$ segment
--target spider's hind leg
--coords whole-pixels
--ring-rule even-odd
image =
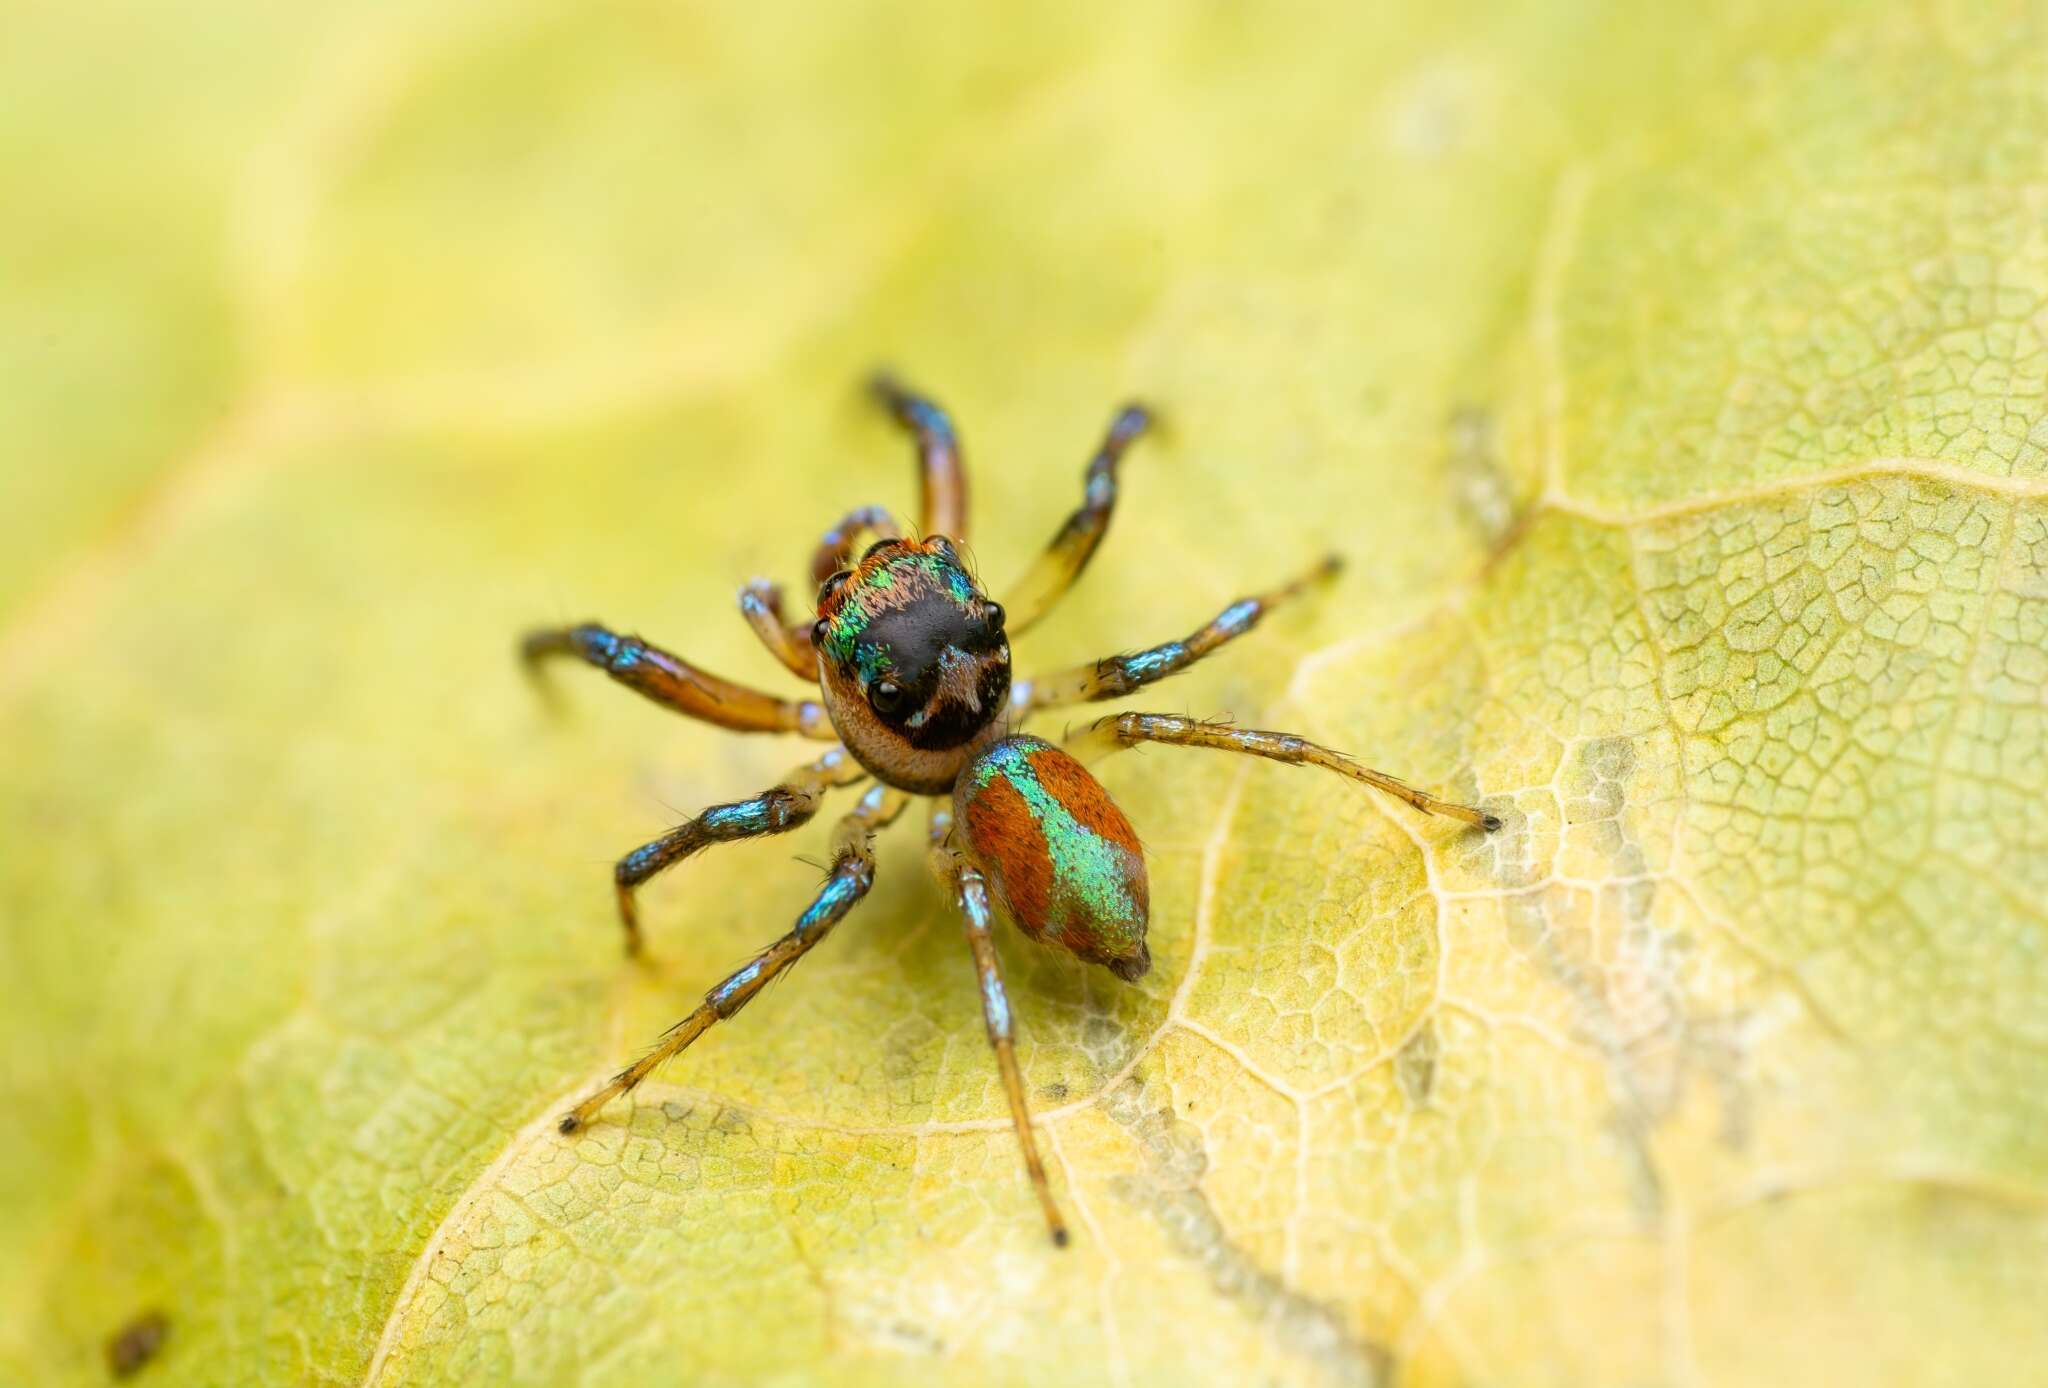
[[[1227,724],[1159,714],[1125,713],[1101,719],[1068,738],[1064,745],[1075,755],[1084,759],[1146,742],[1240,752],[1289,764],[1317,766],[1349,777],[1402,800],[1424,813],[1449,817],[1491,832],[1501,828],[1501,819],[1487,810],[1446,801],[1410,786],[1387,773],[1364,766],[1345,755],[1291,734],[1235,727]]]
[[[822,888],[788,933],[709,991],[702,1004],[668,1031],[653,1049],[563,1116],[558,1126],[562,1133],[573,1133],[586,1126],[609,1101],[631,1091],[661,1064],[683,1051],[715,1023],[730,1018],[827,935],[871,888],[874,874],[873,835],[897,817],[909,800],[904,793],[878,785],[865,794],[859,806],[841,820],[834,837],[832,861]]]
[[[992,912],[987,882],[979,870],[951,845],[952,811],[937,805],[932,815],[930,861],[934,874],[949,888],[959,908],[976,968],[989,1041],[995,1053],[1027,1173],[1043,1211],[1054,1244],[1065,1247],[1070,1237],[1052,1193],[1036,1143],[1029,1107],[1015,1053],[1013,1020],[992,938]]]

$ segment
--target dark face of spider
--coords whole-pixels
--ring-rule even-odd
[[[870,547],[853,570],[832,577],[820,591],[814,641],[818,649],[825,702],[837,731],[859,761],[884,782],[930,794],[948,788],[974,742],[1004,711],[1011,680],[1010,657],[1001,608],[981,594],[944,536],[925,541],[887,540]]]

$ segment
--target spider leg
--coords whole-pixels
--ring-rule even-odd
[[[1060,1247],[1068,1244],[1068,1231],[1052,1195],[1045,1169],[1036,1145],[1029,1108],[1015,1052],[1012,1017],[992,937],[992,914],[986,880],[950,843],[952,812],[941,802],[934,807],[930,830],[932,870],[954,895],[959,908],[977,972],[988,1038],[994,1049],[1028,1175],[1045,1216],[1053,1242]]]
[[[641,952],[642,940],[634,892],[650,878],[712,844],[783,833],[803,825],[815,815],[827,790],[864,780],[867,774],[843,747],[836,746],[815,761],[798,768],[777,785],[749,799],[713,806],[621,858],[614,869],[616,897],[629,955]]]
[[[535,630],[523,639],[521,651],[529,672],[537,675],[543,660],[557,656],[575,657],[607,672],[613,679],[657,703],[691,717],[739,732],[796,732],[820,740],[837,740],[823,705],[813,700],[794,701],[779,698],[718,677],[634,636],[617,634],[599,625],[588,623],[569,628]]]
[[[1250,631],[1275,606],[1333,578],[1341,568],[1341,559],[1333,554],[1324,558],[1311,572],[1273,591],[1238,600],[1188,637],[1128,655],[1110,656],[1092,663],[1019,682],[1012,691],[1010,704],[1013,720],[1050,706],[1117,698],[1183,670],[1230,641]]]
[[[787,622],[783,609],[783,595],[780,586],[763,579],[754,579],[744,586],[739,596],[739,606],[744,617],[761,642],[782,665],[799,678],[812,684],[817,680],[816,658],[809,625]]]
[[[878,538],[901,538],[901,526],[884,507],[869,506],[854,509],[820,537],[811,561],[811,577],[814,585],[821,585],[836,572],[851,565],[858,540],[864,535],[872,534]]]
[[[810,684],[818,679],[811,624],[786,619],[781,587],[764,579],[754,579],[743,588],[738,601],[743,615],[762,642],[787,669]],[[900,538],[902,528],[885,508],[870,506],[854,509],[821,536],[811,559],[812,585],[822,585],[830,576],[851,565],[858,540],[870,533],[879,538]]]
[[[1491,832],[1501,827],[1501,819],[1486,810],[1445,801],[1412,787],[1386,773],[1362,765],[1343,754],[1288,733],[1237,728],[1230,725],[1162,714],[1126,713],[1103,718],[1065,740],[1065,747],[1082,759],[1147,742],[1240,752],[1289,764],[1317,766],[1354,779],[1404,801],[1420,811],[1456,819]]]
[[[1009,632],[1017,635],[1041,619],[1083,572],[1108,527],[1117,497],[1117,466],[1125,450],[1150,424],[1150,416],[1142,406],[1127,403],[1115,417],[1085,473],[1083,505],[1070,514],[1048,548],[1003,598]]]
[[[857,808],[842,819],[834,835],[832,863],[822,888],[788,933],[709,991],[701,1005],[669,1030],[651,1051],[586,1098],[560,1120],[560,1132],[572,1133],[583,1127],[612,1099],[629,1092],[661,1064],[683,1051],[715,1023],[732,1017],[773,980],[822,940],[869,890],[874,876],[873,835],[896,818],[908,801],[906,794],[878,785],[866,794]]]
[[[913,434],[918,450],[922,488],[921,529],[924,536],[943,535],[964,542],[967,532],[967,485],[958,441],[945,411],[885,373],[877,373],[868,383],[872,395],[896,420]]]

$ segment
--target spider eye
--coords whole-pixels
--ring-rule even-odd
[[[872,683],[868,690],[868,702],[877,713],[888,716],[900,711],[906,700],[906,691],[892,680],[881,678]]]
[[[827,625],[824,619],[820,618],[813,625],[811,629],[811,641],[814,646],[822,646],[825,640]]]
[[[997,633],[1003,630],[1006,617],[1005,609],[998,602],[990,601],[983,606],[984,621],[990,633]]]
[[[851,570],[841,570],[826,578],[818,591],[817,604],[821,607],[827,599],[841,588],[851,576]]]
[[[951,540],[947,536],[939,535],[930,538],[927,542],[928,549],[939,554],[948,561],[957,564],[958,560],[958,555]]]

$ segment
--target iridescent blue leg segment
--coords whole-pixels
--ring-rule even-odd
[[[708,992],[702,1005],[669,1030],[652,1050],[585,1099],[559,1121],[560,1132],[572,1133],[586,1125],[609,1101],[632,1090],[659,1066],[684,1050],[715,1023],[734,1016],[778,975],[820,942],[871,888],[874,874],[873,835],[897,817],[910,798],[902,792],[878,785],[865,794],[858,808],[842,819],[834,836],[832,861],[823,887],[789,932]]]
[[[993,916],[987,883],[981,872],[949,844],[953,815],[943,804],[935,806],[931,822],[931,863],[934,872],[955,896],[974,960],[988,1037],[995,1053],[1027,1172],[1056,1246],[1066,1246],[1070,1236],[1049,1188],[1049,1181],[1037,1147],[1021,1073],[1015,1056],[1013,1020],[992,937]]]
[[[1023,681],[1014,686],[1010,702],[1014,720],[1038,709],[1073,703],[1117,698],[1181,671],[1236,638],[1250,631],[1276,606],[1336,577],[1343,561],[1334,555],[1325,557],[1311,572],[1273,591],[1239,600],[1188,637],[1134,653],[1108,657],[1090,664]]]
[[[1085,473],[1083,505],[1070,514],[1048,548],[1012,589],[1002,594],[1011,634],[1021,633],[1042,618],[1082,573],[1109,527],[1117,496],[1117,467],[1126,448],[1149,426],[1150,416],[1142,406],[1127,403],[1115,417]]]
[[[819,701],[782,699],[716,676],[635,636],[619,634],[592,622],[569,628],[536,630],[524,638],[520,650],[530,672],[537,675],[543,661],[555,657],[574,657],[605,671],[611,678],[658,704],[694,718],[734,730],[752,732],[795,732],[823,740],[837,740],[828,716]]]
[[[870,391],[883,407],[912,434],[918,451],[922,492],[921,525],[923,536],[944,535],[963,542],[967,535],[967,486],[958,440],[947,414],[933,402],[912,391],[886,373],[878,373],[870,380]]]
[[[1239,752],[1294,765],[1311,765],[1336,772],[1402,800],[1424,813],[1453,818],[1490,832],[1501,828],[1501,819],[1486,810],[1445,801],[1410,786],[1388,774],[1357,763],[1345,755],[1288,733],[1237,728],[1231,725],[1160,714],[1126,713],[1101,719],[1063,743],[1076,758],[1087,759],[1146,742]]]
[[[746,800],[714,806],[621,858],[615,868],[616,896],[629,954],[640,953],[642,940],[634,894],[638,887],[656,874],[713,844],[788,832],[811,820],[829,789],[858,782],[867,774],[843,747],[835,747],[815,761],[795,770],[778,785]]]

